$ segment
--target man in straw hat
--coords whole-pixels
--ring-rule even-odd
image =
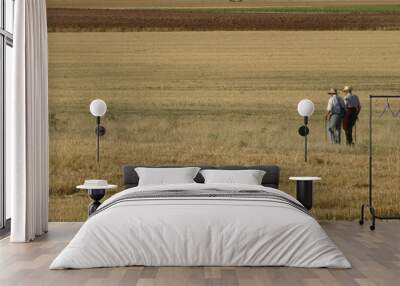
[[[355,126],[358,115],[360,113],[361,109],[361,105],[358,96],[354,95],[353,95],[351,86],[345,86],[343,89],[343,94],[345,94],[344,99],[345,104],[346,108],[346,111],[343,122],[343,127],[345,131],[346,137],[346,143],[349,145],[355,144],[353,142],[353,137],[352,135],[353,131],[353,127]]]
[[[328,93],[330,96],[327,107],[326,121],[328,122],[327,127],[327,131],[329,135],[330,143],[335,144],[340,144],[341,140],[341,126],[343,117],[345,113],[345,103],[342,97],[337,94],[337,90],[332,88]]]

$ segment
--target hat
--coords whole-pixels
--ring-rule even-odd
[[[337,89],[331,88],[328,93],[328,94],[332,95],[330,94],[337,94]]]
[[[350,86],[345,86],[343,89],[344,92],[352,91],[352,87]]]

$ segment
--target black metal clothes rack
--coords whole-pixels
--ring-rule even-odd
[[[373,99],[381,99],[383,98],[387,100],[395,98],[400,99],[400,95],[370,95],[369,98],[369,183],[368,181],[369,189],[369,195],[368,204],[363,204],[361,207],[361,213],[359,222],[360,226],[364,224],[364,210],[365,208],[369,209],[371,216],[371,221],[370,230],[375,230],[375,223],[376,219],[386,219],[384,220],[400,219],[400,216],[387,217],[381,216],[376,214],[376,210],[373,205],[372,194],[373,188],[372,175],[372,161],[373,157],[372,146],[372,103]],[[387,108],[385,104],[385,112]]]

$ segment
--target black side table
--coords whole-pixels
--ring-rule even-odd
[[[88,213],[89,217],[93,212],[95,212],[97,209],[101,204],[100,200],[103,198],[107,189],[113,189],[117,187],[116,185],[108,185],[98,186],[83,184],[85,185],[81,185],[77,186],[77,189],[86,189],[88,193],[89,196],[92,200],[88,207]]]
[[[312,208],[313,202],[313,182],[321,180],[321,178],[319,177],[290,177],[289,180],[296,181],[296,197],[299,202],[302,203],[305,208],[309,210]]]

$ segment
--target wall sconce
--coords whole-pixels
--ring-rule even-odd
[[[307,127],[309,118],[313,113],[315,108],[314,104],[311,100],[307,99],[302,99],[298,104],[297,109],[300,116],[304,117],[304,125],[299,128],[298,133],[305,138],[305,162],[307,162],[307,137],[309,134],[309,128]]]
[[[99,164],[100,156],[100,136],[102,136],[106,133],[106,129],[102,126],[100,124],[100,117],[105,115],[103,114],[105,114],[107,110],[107,106],[105,102],[100,99],[96,99],[91,102],[90,107],[90,111],[92,115],[96,117],[96,126],[95,131],[97,138],[97,161]]]

